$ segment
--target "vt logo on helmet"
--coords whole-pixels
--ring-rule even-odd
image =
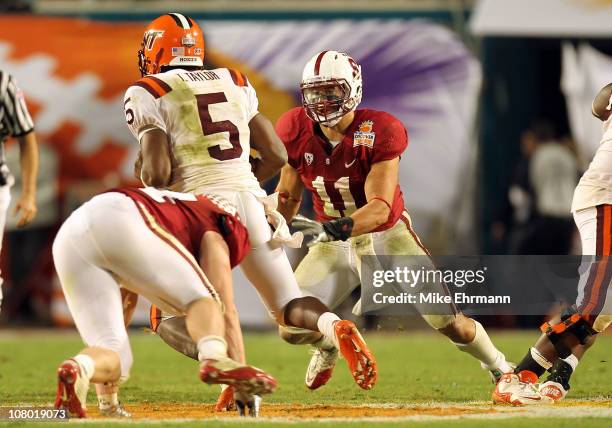
[[[201,29],[193,19],[178,13],[171,13],[161,16],[152,21],[146,29],[143,38],[139,52],[138,50],[139,68],[142,76],[163,72],[165,67],[175,66],[199,68],[203,66],[204,52],[204,41]]]
[[[362,98],[362,85],[361,68],[354,59],[345,53],[334,51],[322,51],[311,58],[304,68],[300,87],[302,94],[302,102],[308,116],[314,121],[326,126],[335,126],[344,115],[356,109]]]

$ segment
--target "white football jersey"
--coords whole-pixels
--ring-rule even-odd
[[[604,204],[612,204],[612,119],[604,123],[604,134],[601,142],[590,165],[581,178],[578,185],[575,190],[572,205],[572,212],[591,207]]]
[[[253,173],[249,162],[250,146],[250,135],[249,122],[258,112],[258,100],[255,90],[239,71],[219,67],[219,69],[194,71],[174,70],[144,77],[128,88],[124,100],[126,119],[131,132],[139,141],[144,133],[155,128],[163,130],[169,137],[172,155],[172,172],[169,190],[199,194],[217,191],[249,191],[265,195]]]

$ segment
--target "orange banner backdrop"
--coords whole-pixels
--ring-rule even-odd
[[[117,171],[137,146],[123,123],[122,99],[125,89],[139,77],[136,54],[142,35],[143,23],[104,23],[73,19],[32,17],[1,17],[0,22],[0,67],[14,75],[25,93],[41,141],[51,145],[57,150],[60,160],[60,189],[64,189],[72,180],[99,179]],[[125,175],[129,168],[123,165]]]

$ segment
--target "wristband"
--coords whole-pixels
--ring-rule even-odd
[[[349,217],[340,218],[322,223],[322,227],[327,235],[333,238],[333,240],[340,240],[345,241],[351,236],[354,224],[353,218]]]

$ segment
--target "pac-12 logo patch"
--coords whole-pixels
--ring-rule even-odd
[[[313,161],[314,157],[312,153],[310,153],[306,152],[304,155],[305,160],[307,164],[307,165],[311,165]]]
[[[359,146],[365,146],[371,148],[373,147],[375,139],[375,133],[372,131],[373,127],[373,121],[367,120],[362,122],[359,126],[359,130],[354,133],[354,147]]]

